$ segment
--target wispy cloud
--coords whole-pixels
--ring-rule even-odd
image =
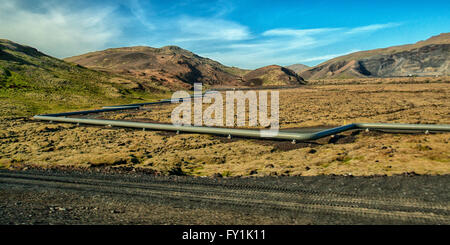
[[[251,35],[247,27],[234,22],[221,19],[205,18],[197,18],[188,16],[184,16],[176,20],[176,25],[178,34],[174,33],[175,39],[172,39],[176,42],[187,42],[207,40],[235,41],[245,40],[251,38]]]
[[[302,62],[311,64],[355,51],[350,48],[333,49],[331,45],[344,43],[349,40],[354,40],[361,35],[401,25],[400,23],[382,23],[353,27],[291,28],[278,28],[256,31],[251,27],[229,17],[234,8],[232,2],[220,0],[204,2],[195,0],[179,2],[162,6],[158,3],[140,0],[112,1],[107,4],[91,5],[87,0],[73,6],[67,4],[79,2],[74,0],[62,2],[54,0],[45,1],[13,0],[2,4],[0,11],[0,36],[21,43],[33,46],[51,55],[58,57],[66,57],[111,47],[138,45],[146,45],[156,47],[168,45],[177,45],[206,57],[220,61],[226,65],[239,66],[243,68],[254,68],[271,64],[287,65]],[[30,4],[38,7],[29,8]],[[186,7],[192,11],[185,11]]]
[[[344,33],[348,34],[357,34],[367,32],[375,31],[388,28],[396,27],[401,25],[401,23],[388,23],[384,24],[375,24],[363,26],[352,28]]]
[[[135,18],[144,26],[148,29],[153,30],[157,29],[156,28],[155,23],[153,23],[147,19],[147,15],[149,15],[151,11],[148,7],[146,8],[143,7],[140,1],[136,0],[130,0],[129,4],[130,2],[129,8]],[[146,2],[147,5],[151,3],[147,2]]]
[[[323,61],[360,50],[353,49],[339,53],[318,55],[313,53],[324,53],[319,47],[324,47],[350,39],[356,35],[370,32],[374,32],[383,29],[401,25],[397,23],[388,23],[386,24],[377,24],[348,28],[344,27],[338,28],[295,29],[285,28],[278,28],[265,31],[253,39],[242,42],[238,42],[227,45],[218,52],[205,52],[204,54],[216,59],[226,64],[235,64],[248,68],[256,68],[263,65],[275,64],[286,65],[302,62],[310,64],[319,61]]]
[[[261,34],[264,36],[291,36],[302,37],[317,34],[324,33],[341,30],[343,28],[326,28],[306,29],[297,29],[282,28],[278,29],[273,29],[266,31]]]
[[[120,29],[110,18],[114,8],[104,7],[100,9],[89,9],[72,12],[63,7],[55,6],[42,5],[42,12],[35,12],[25,9],[17,5],[15,1],[2,2],[0,10],[0,36],[21,43],[36,47],[48,54],[58,57],[65,57],[106,47],[109,41],[120,35]]]
[[[335,54],[332,54],[320,56],[306,58],[300,59],[299,62],[307,62],[320,61],[324,61],[335,58],[341,56],[349,54],[355,52],[361,51],[362,50],[355,49],[347,52]]]

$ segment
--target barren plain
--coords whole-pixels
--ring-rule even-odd
[[[409,174],[450,175],[450,135],[446,133],[416,133],[412,134],[371,131],[353,131],[313,141],[292,144],[288,141],[272,141],[193,134],[176,134],[171,132],[147,131],[119,128],[98,127],[68,124],[52,124],[32,120],[28,118],[1,119],[0,140],[0,166],[7,169],[36,168],[71,168],[80,169],[93,168],[141,171],[159,175],[184,175],[224,177],[233,176],[286,176],[349,175],[361,176]],[[335,84],[331,82],[315,81],[300,88],[280,90],[280,128],[291,130],[310,127],[317,128],[343,125],[354,122],[450,124],[450,87],[448,78],[404,80],[391,79],[357,83]],[[139,110],[89,115],[91,117],[169,123],[171,112],[176,104],[143,107]]]

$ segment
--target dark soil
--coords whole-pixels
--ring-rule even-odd
[[[87,171],[36,170],[16,171],[1,170],[0,175],[0,224],[450,224],[450,195],[448,191],[450,176],[417,176],[413,174],[399,176],[351,177],[335,176],[240,178],[205,178],[182,176],[161,177],[145,173],[127,172]]]

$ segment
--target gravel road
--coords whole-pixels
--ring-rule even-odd
[[[232,224],[236,225],[245,224],[450,224],[450,197],[448,189],[450,185],[450,176],[418,176],[414,175],[367,177],[335,176],[294,177],[232,178],[208,178],[177,176],[162,177],[140,173],[101,171],[35,170],[16,171],[0,170],[0,224]]]

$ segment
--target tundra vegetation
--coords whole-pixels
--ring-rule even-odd
[[[152,78],[152,71],[118,72],[86,68],[81,64],[69,63],[46,55],[33,48],[17,44],[7,40],[0,40],[0,168],[18,169],[32,167],[49,168],[113,169],[140,170],[163,175],[228,176],[267,176],[336,174],[341,175],[390,175],[407,173],[424,174],[450,174],[450,159],[449,134],[407,134],[354,131],[314,141],[293,143],[282,141],[270,141],[202,135],[88,126],[67,124],[53,124],[31,120],[31,116],[36,114],[98,108],[102,106],[151,101],[161,98],[170,98],[172,92],[164,81]],[[449,77],[362,78],[340,79],[309,79],[307,84],[290,70],[277,66],[270,66],[251,71],[221,66],[216,62],[203,59],[174,47],[167,47],[162,49],[152,50],[144,48],[149,55],[157,51],[157,58],[165,61],[168,54],[175,58],[174,71],[184,72],[183,76],[176,78],[182,83],[173,83],[189,89],[186,82],[199,79],[188,75],[194,70],[204,70],[206,74],[231,77],[230,84],[207,84],[220,87],[236,84],[249,86],[258,85],[302,85],[298,88],[279,90],[279,126],[283,131],[307,127],[338,126],[354,122],[413,123],[450,124],[450,94]],[[121,111],[88,116],[100,118],[170,123],[171,113],[176,104],[168,104],[146,107],[132,111]],[[221,72],[208,73],[210,66],[219,67]],[[249,124],[232,126],[247,128]],[[126,51],[122,57],[130,57]]]
[[[302,142],[268,141],[193,134],[177,134],[169,132],[147,131],[119,128],[80,126],[69,124],[49,124],[45,122],[34,122],[24,118],[13,120],[3,120],[0,135],[1,167],[8,168],[41,167],[46,168],[115,169],[133,170],[165,175],[219,176],[243,176],[330,175],[391,175],[407,173],[441,175],[450,173],[450,137],[448,133],[409,134],[354,131],[309,142]],[[280,90],[280,128],[286,130],[307,127],[336,126],[356,122],[373,122],[449,124],[450,89],[447,78],[430,78],[428,83],[421,80],[406,83],[394,79],[367,81],[363,84],[333,84],[307,85],[301,88]],[[176,104],[143,107],[141,110],[97,114],[90,117],[126,120],[170,122],[171,113]]]

